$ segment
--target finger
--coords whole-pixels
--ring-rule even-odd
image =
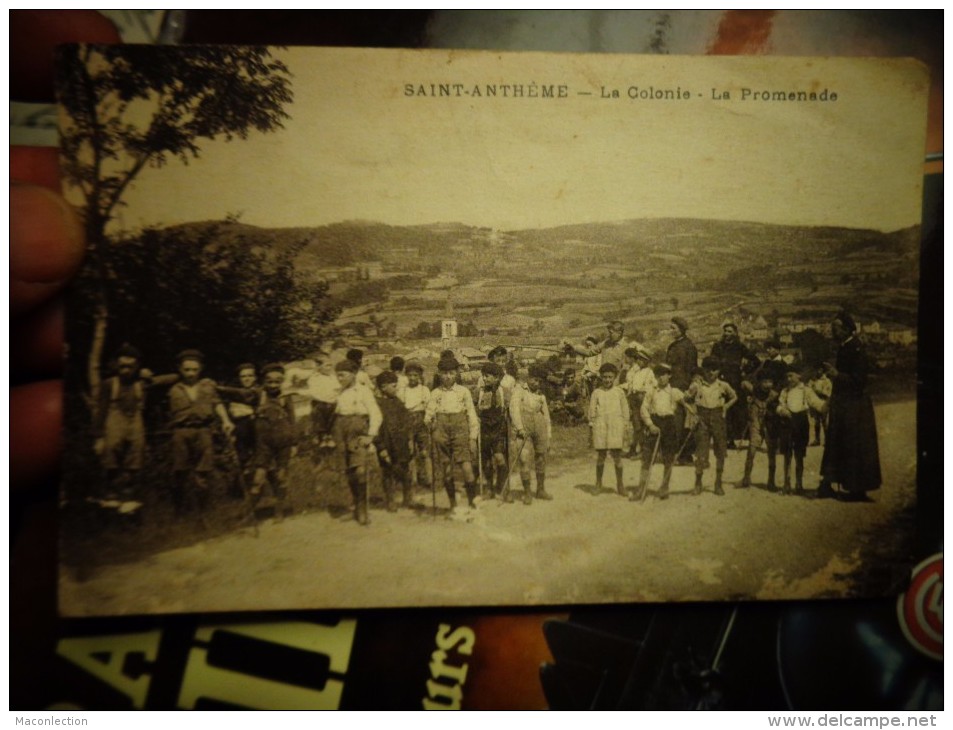
[[[48,380],[12,388],[10,394],[10,421],[17,425],[10,432],[10,464],[11,486],[15,491],[33,486],[54,474],[59,465],[61,446],[62,399],[63,395],[62,381]]]
[[[10,190],[10,224],[11,248],[10,257],[11,313],[16,316],[32,309],[52,297],[75,272],[80,265],[84,251],[83,230],[71,207],[59,196],[45,188],[26,183],[12,183]]]
[[[24,101],[53,101],[53,71],[54,49],[56,45],[77,42],[100,43],[119,43],[119,34],[112,22],[96,11],[82,10],[59,10],[55,11],[10,11],[9,19],[10,57],[11,61],[10,90],[11,98]]]
[[[10,179],[35,184],[56,192],[60,192],[58,153],[57,149],[53,147],[42,147],[14,146],[10,148]]]
[[[34,380],[54,377],[61,374],[63,366],[64,316],[63,300],[57,298],[17,321],[11,331],[10,345],[11,351],[11,378],[14,383],[30,379]]]

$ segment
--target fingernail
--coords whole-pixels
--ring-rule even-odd
[[[76,214],[65,200],[51,191],[35,185],[11,182],[10,193],[10,232],[11,236],[10,271],[11,279],[30,284],[44,284],[60,282],[71,276],[81,262],[84,249],[82,228]]]

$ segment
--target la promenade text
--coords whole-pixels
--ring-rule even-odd
[[[574,97],[586,97],[597,100],[625,100],[651,102],[669,102],[701,100],[731,102],[814,102],[818,103],[837,102],[838,92],[826,87],[818,89],[814,83],[810,89],[786,88],[758,88],[739,86],[711,87],[705,91],[679,86],[633,85],[601,86],[597,89],[573,89],[569,84],[509,83],[480,84],[443,82],[439,83],[404,83],[402,94],[406,97],[444,98],[563,99]]]

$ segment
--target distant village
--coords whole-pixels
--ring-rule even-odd
[[[601,335],[606,320],[618,318],[627,323],[627,331],[653,349],[665,350],[669,318],[679,314],[693,325],[690,333],[700,350],[706,351],[720,335],[725,320],[737,323],[742,339],[757,351],[768,337],[779,338],[789,359],[800,359],[804,332],[830,339],[830,317],[848,300],[863,291],[863,310],[855,313],[870,355],[879,370],[916,370],[916,269],[902,282],[896,256],[889,251],[865,250],[833,257],[837,241],[814,240],[810,259],[792,256],[780,264],[753,263],[740,274],[727,267],[711,267],[704,278],[693,277],[697,234],[670,233],[644,248],[636,263],[620,259],[619,247],[573,239],[542,243],[484,228],[479,233],[431,255],[414,245],[380,247],[377,258],[357,261],[349,265],[308,269],[308,275],[327,283],[330,295],[342,297],[346,305],[338,322],[340,339],[373,352],[403,353],[423,346],[438,349],[447,344],[447,322],[452,322],[455,345],[483,354],[500,341],[541,348],[567,336]],[[716,243],[704,249],[721,261],[737,264],[738,248]],[[542,288],[543,301],[532,299],[530,287]]]

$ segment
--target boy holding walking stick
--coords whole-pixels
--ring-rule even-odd
[[[638,491],[633,493],[629,499],[643,501],[647,491],[651,469],[657,455],[661,454],[664,471],[661,486],[658,493],[659,500],[667,499],[672,469],[679,447],[675,416],[677,406],[684,403],[685,397],[683,392],[670,384],[672,369],[668,364],[657,364],[653,369],[657,383],[647,390],[641,406],[640,415],[646,430],[642,450],[642,464]]]

